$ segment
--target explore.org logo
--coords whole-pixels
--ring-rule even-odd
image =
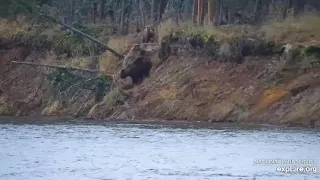
[[[285,167],[277,167],[276,170],[277,172],[290,173],[318,173],[318,168],[316,167],[298,167],[292,166],[289,166]]]

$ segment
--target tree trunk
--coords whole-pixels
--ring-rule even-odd
[[[261,17],[264,17],[262,19],[264,20],[262,21],[267,21],[269,19],[270,7],[270,0],[264,0],[263,2],[262,0],[263,6],[263,15]]]
[[[161,5],[162,3],[161,2],[157,2],[158,7],[157,12],[157,22],[160,22],[161,16]]]
[[[215,18],[214,22],[215,21],[214,23],[216,26],[221,24],[221,13],[222,9],[221,0],[215,0]]]
[[[97,9],[98,5],[95,1],[92,6],[92,20],[93,24],[96,24],[96,18],[98,14],[97,11]]]
[[[305,1],[306,0],[294,0],[294,2],[295,2],[293,6],[294,12],[294,16],[296,17],[304,11]]]
[[[197,25],[201,25],[201,21],[202,11],[203,3],[202,5],[203,1],[204,0],[198,0],[198,4],[196,5],[198,5],[197,9],[198,7],[197,12]]]
[[[257,23],[260,21],[261,11],[262,6],[261,5],[261,0],[256,0],[254,10],[254,18],[255,16],[254,20],[256,24]]]
[[[192,17],[192,22],[195,23],[197,22],[197,17],[196,19],[197,15],[197,8],[198,0],[193,0],[193,4]]]
[[[211,25],[212,25],[213,12],[213,8],[212,3],[210,0],[208,0],[208,24]]]
[[[126,9],[125,14],[125,32],[123,33],[128,34],[129,32],[129,28],[130,16],[132,11],[132,7],[133,5],[131,0],[128,1],[130,1],[129,4],[125,9]]]
[[[166,9],[168,2],[169,4],[168,0],[161,0],[160,3],[160,12],[158,18],[159,16],[159,20],[160,22]]]
[[[72,25],[74,21],[75,16],[75,12],[76,0],[72,0],[71,5],[71,10],[70,21],[70,25]]]
[[[106,0],[101,0],[100,3],[100,19],[101,21],[105,19],[106,13],[105,15],[105,10]]]
[[[195,0],[185,0],[184,4],[183,8],[184,6],[183,13],[184,11],[183,15],[184,19],[194,18],[193,17],[193,12],[194,14],[193,9],[193,1]],[[192,12],[192,14],[189,13]]]
[[[120,26],[119,24],[120,27],[119,28],[121,32],[122,35],[124,32],[124,25],[125,21],[124,23],[125,19],[125,10],[126,0],[122,0],[121,9]]]
[[[139,15],[140,13],[139,18],[141,19],[141,23],[139,23],[143,26],[141,27],[145,27],[145,20],[144,13],[143,4],[143,0],[139,0]]]
[[[151,7],[150,20],[149,18],[150,23],[153,23],[155,20],[155,0],[151,0]]]

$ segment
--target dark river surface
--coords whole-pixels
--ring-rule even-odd
[[[26,124],[2,123],[0,117],[0,179],[7,180],[89,180],[93,179],[104,180],[114,179],[119,180],[125,180],[129,179],[140,180],[148,179],[155,180],[201,180],[206,179],[229,180],[276,180],[280,179],[291,180],[305,180],[320,179],[319,169],[320,157],[320,132],[316,130],[268,128],[240,128],[225,125],[209,127],[186,126],[126,124],[121,123],[69,124],[65,123],[51,124],[44,124],[30,123]],[[290,164],[256,164],[260,159],[271,160],[279,158],[285,160],[311,160],[309,164],[294,163]],[[289,166],[304,168],[302,172],[277,172],[277,168],[283,167],[288,170]]]

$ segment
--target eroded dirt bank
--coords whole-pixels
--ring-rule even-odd
[[[221,122],[232,122],[283,125],[308,126],[319,126],[320,114],[320,68],[292,69],[287,71],[276,56],[269,56],[257,57],[247,56],[241,64],[230,62],[221,62],[195,55],[191,55],[186,51],[181,50],[179,53],[172,55],[165,61],[152,69],[150,76],[139,85],[135,85],[133,89],[123,91],[129,96],[122,98],[114,92],[106,94],[114,93],[113,99],[107,98],[97,103],[91,102],[80,115],[92,118],[106,118],[110,116],[129,120],[136,119],[155,119]],[[0,85],[1,89],[0,102],[2,115],[21,115],[25,116],[48,115],[73,115],[83,103],[86,95],[81,96],[72,102],[56,105],[52,103],[48,105],[48,81],[45,75],[46,69],[15,65],[9,63],[13,60],[43,63],[47,64],[51,63],[47,56],[47,52],[36,51],[21,45],[8,46],[3,44],[0,54]],[[48,106],[55,106],[51,113],[43,113]]]
[[[162,23],[157,30],[156,43],[139,47],[131,45],[139,42],[139,35],[134,34],[108,38],[108,46],[125,56],[125,60],[119,61],[110,53],[104,53],[93,43],[75,36],[61,29],[37,27],[30,30],[28,23],[18,23],[3,21],[0,30],[0,115],[19,116],[72,116],[96,119],[114,118],[131,121],[144,120],[173,120],[209,122],[229,122],[314,127],[320,127],[320,49],[319,45],[318,16],[309,16],[304,19],[279,23],[268,24],[257,29],[253,27],[234,27],[218,28],[195,27],[188,24],[173,27],[172,23]],[[140,62],[152,61],[151,71],[145,72],[143,82],[132,85],[133,77],[121,79],[120,72],[141,55],[145,59]],[[12,63],[12,61],[21,61],[32,63],[69,66],[97,70],[102,73],[74,72],[52,68],[25,65]],[[141,63],[148,67],[150,63]]]

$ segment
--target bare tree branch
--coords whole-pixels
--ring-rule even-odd
[[[41,14],[41,16],[51,20],[52,21],[65,27],[85,37],[98,44],[102,46],[107,50],[111,52],[116,55],[119,59],[122,59],[123,57],[124,56],[120,54],[103,43],[97,39],[85,33],[81,32],[81,31],[66,24],[51,17],[43,14]]]
[[[98,44],[102,46],[107,50],[111,52],[116,55],[119,59],[122,59],[124,56],[120,54],[106,45],[102,42],[95,38],[77,29],[66,24],[59,20],[57,20],[43,13],[39,10],[37,10],[34,9],[29,5],[24,2],[18,1],[18,3],[22,5],[32,13],[34,13],[36,11],[36,13],[40,16],[50,20],[55,23],[59,24],[81,35]]]

